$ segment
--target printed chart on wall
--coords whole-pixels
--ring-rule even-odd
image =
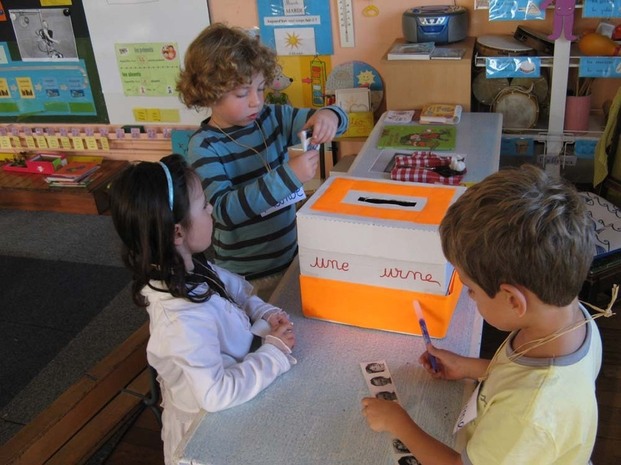
[[[179,100],[175,85],[185,51],[191,42],[210,23],[207,0],[185,0],[181,2],[174,0],[108,0],[85,2],[84,7],[110,122],[116,124],[167,123],[198,124],[207,114],[186,108]]]
[[[79,1],[58,1],[53,3],[30,0],[19,1],[4,0],[1,4],[4,8],[0,17],[0,121],[16,121],[53,122],[61,120],[67,122],[107,122],[107,116],[99,85],[99,81],[89,40],[84,12]]]
[[[329,0],[257,0],[261,41],[275,50],[279,56],[300,55],[329,55],[333,54],[332,32]]]

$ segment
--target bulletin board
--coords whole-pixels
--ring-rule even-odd
[[[81,0],[56,0],[52,2],[37,0],[2,0],[2,12],[0,16],[0,122],[58,122],[79,123],[108,122],[108,118]]]
[[[183,57],[190,43],[210,22],[207,0],[101,0],[83,2],[110,124],[166,123],[195,124],[205,118],[206,114],[186,108],[180,101],[174,87],[174,78],[183,62]]]

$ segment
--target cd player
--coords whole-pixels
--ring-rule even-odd
[[[422,6],[409,9],[403,13],[402,22],[403,34],[406,41],[415,43],[426,42],[434,42],[439,45],[460,41],[466,38],[468,26],[467,11],[464,7],[452,5],[435,5],[433,6]]]

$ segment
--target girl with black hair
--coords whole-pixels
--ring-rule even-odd
[[[202,253],[210,246],[213,226],[212,207],[206,200],[199,178],[180,155],[173,154],[163,158],[160,162],[142,162],[130,166],[111,185],[111,208],[113,223],[124,244],[123,261],[133,274],[133,300],[140,307],[147,308],[150,320],[150,337],[147,348],[148,363],[157,370],[163,398],[162,435],[166,464],[171,464],[174,451],[200,408],[212,412],[236,406],[251,399],[268,386],[279,376],[290,369],[295,360],[290,354],[295,342],[293,326],[285,312],[263,301],[252,293],[252,287],[244,278],[209,263]],[[256,351],[250,351],[254,336],[261,336],[262,343]]]

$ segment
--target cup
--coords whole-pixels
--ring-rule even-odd
[[[566,101],[564,127],[565,131],[584,131],[588,130],[589,124],[589,118],[591,106],[591,95],[586,95],[584,96],[567,96]]]

